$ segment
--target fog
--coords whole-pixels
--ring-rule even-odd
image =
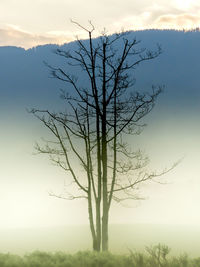
[[[140,188],[140,195],[146,200],[134,201],[125,203],[125,207],[114,203],[111,209],[110,218],[110,224],[130,224],[130,227],[125,226],[116,231],[115,226],[111,227],[111,245],[113,249],[126,251],[127,247],[141,247],[153,243],[164,242],[175,249],[186,250],[190,253],[196,253],[200,221],[199,205],[200,201],[200,182],[199,178],[200,168],[199,162],[200,132],[199,116],[200,112],[199,69],[200,60],[198,50],[200,39],[199,31],[190,33],[171,31],[145,31],[143,32],[132,32],[131,37],[136,36],[145,42],[141,46],[147,46],[157,42],[163,45],[164,53],[154,62],[140,66],[134,74],[136,78],[136,86],[148,90],[152,84],[165,84],[166,88],[159,98],[155,107],[145,120],[148,125],[140,135],[128,140],[134,148],[140,148],[145,151],[151,160],[148,168],[160,171],[171,166],[177,160],[182,159],[178,166],[161,178],[163,184],[155,183],[148,183]],[[49,193],[64,194],[66,190],[75,190],[68,186],[72,180],[66,173],[51,164],[46,156],[34,155],[34,141],[42,141],[40,137],[51,138],[49,134],[36,119],[29,114],[26,109],[34,107],[43,107],[52,109],[63,108],[64,104],[59,97],[59,89],[65,87],[60,82],[48,78],[48,71],[42,62],[47,59],[50,64],[61,64],[57,57],[51,51],[57,46],[49,45],[28,50],[12,47],[0,47],[1,62],[0,67],[0,109],[1,132],[0,145],[1,149],[0,158],[1,163],[0,176],[0,210],[1,214],[0,227],[2,232],[1,251],[13,251],[18,253],[35,249],[50,250],[87,248],[91,242],[81,243],[86,241],[87,231],[66,229],[67,225],[88,224],[87,206],[85,200],[67,201],[49,196]],[[73,48],[73,42],[68,46]]]

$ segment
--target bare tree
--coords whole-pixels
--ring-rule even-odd
[[[70,73],[63,68],[49,66],[52,76],[64,82],[67,86],[66,90],[62,91],[62,97],[66,102],[67,111],[59,112],[52,112],[48,110],[41,110],[33,109],[32,113],[51,131],[54,137],[54,142],[47,142],[45,146],[36,145],[37,152],[49,154],[51,160],[65,171],[70,173],[80,193],[76,195],[70,194],[68,199],[83,198],[87,199],[90,228],[93,241],[93,249],[97,251],[108,251],[108,232],[109,212],[113,200],[120,202],[127,199],[136,199],[135,189],[143,183],[161,175],[161,173],[147,172],[146,167],[149,159],[139,151],[132,151],[126,140],[127,135],[139,134],[144,126],[141,121],[152,109],[158,95],[162,92],[162,87],[152,87],[151,92],[147,93],[133,89],[135,81],[133,74],[134,70],[141,62],[150,60],[160,56],[161,48],[157,47],[156,52],[137,48],[139,43],[136,39],[128,40],[128,32],[123,32],[109,36],[105,32],[97,39],[93,39],[94,26],[90,23],[90,29],[86,29],[76,22],[72,22],[88,32],[89,40],[84,41],[77,38],[77,49],[73,51],[66,51],[59,48],[54,52],[59,56],[63,57],[70,68]],[[81,70],[82,80],[75,74]],[[168,171],[164,170],[162,174]]]

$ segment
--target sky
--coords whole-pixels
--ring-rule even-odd
[[[77,35],[81,38],[86,38],[85,32],[71,23],[70,18],[76,21],[88,28],[88,20],[91,20],[97,30],[97,34],[102,32],[104,28],[110,33],[118,31],[122,29],[128,30],[154,28],[165,29],[186,29],[195,28],[200,26],[200,4],[198,0],[145,0],[141,1],[131,0],[118,1],[110,0],[87,0],[83,1],[79,0],[37,0],[33,1],[29,0],[1,0],[0,3],[1,16],[0,21],[0,46],[9,45],[20,46],[25,48],[29,48],[40,44],[53,43],[59,44],[73,40]]]
[[[77,35],[82,38],[86,38],[85,33],[70,22],[70,17],[88,28],[88,20],[91,20],[99,33],[105,28],[111,33],[122,29],[131,30],[155,28],[160,29],[188,29],[200,26],[200,2],[193,0],[176,0],[172,1],[166,0],[155,1],[145,0],[141,1],[127,0],[122,1],[100,0],[87,0],[83,1],[77,0],[70,1],[66,0],[0,0],[1,15],[0,22],[0,46],[18,46],[29,48],[41,44],[70,42]],[[50,227],[56,225],[87,223],[88,218],[84,201],[67,202],[49,196],[49,192],[53,191],[57,193],[63,192],[67,181],[64,173],[50,164],[48,160],[40,156],[33,156],[34,142],[42,136],[38,132],[39,126],[35,124],[24,131],[23,118],[29,119],[29,115],[24,112],[22,116],[16,115],[14,110],[10,110],[8,117],[14,118],[11,126],[5,118],[2,123],[1,140],[1,183],[0,192],[1,198],[0,205],[1,213],[0,228],[31,227]],[[187,159],[165,177],[166,181],[171,181],[166,185],[155,184],[143,188],[143,195],[147,197],[147,201],[134,203],[132,210],[115,205],[111,214],[111,223],[139,223],[200,224],[200,216],[196,209],[198,205],[192,203],[200,203],[199,191],[197,185],[198,173],[200,172],[198,160],[198,152],[196,148],[199,143],[191,142],[188,138],[191,128],[197,127],[194,140],[198,140],[199,128],[193,124],[185,130],[184,121],[179,121],[179,126],[175,121],[170,124],[160,124],[155,137],[152,132],[157,123],[151,125],[140,141],[141,145],[148,134],[152,133],[151,141],[146,148],[150,153],[154,166],[168,166],[187,154]],[[169,139],[164,139],[168,126],[173,128],[173,136],[171,130]],[[163,153],[162,143],[166,144],[171,137],[171,146],[166,145],[167,153]],[[13,140],[13,124],[15,128],[15,137]],[[24,139],[23,143],[15,141]],[[185,152],[185,143],[188,148]],[[182,139],[178,138],[182,133]]]

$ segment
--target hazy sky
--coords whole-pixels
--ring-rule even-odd
[[[186,29],[200,26],[200,4],[198,0],[145,0],[141,1],[131,0],[118,1],[108,0],[87,0],[83,1],[79,0],[24,0],[0,0],[1,17],[0,22],[0,45],[12,45],[21,46],[26,48],[45,43],[60,43],[67,42],[74,39],[74,36],[78,34],[80,38],[85,36],[82,31],[70,23],[70,18],[78,21],[83,25],[87,26],[88,19],[92,21],[100,33],[104,27],[110,32],[118,31],[123,28],[128,30],[154,28],[165,28]]]

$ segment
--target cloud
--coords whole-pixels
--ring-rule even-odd
[[[113,23],[112,28],[117,29],[123,28],[126,30],[133,30],[156,29],[167,29],[184,30],[182,29],[188,30],[198,28],[200,27],[200,12],[198,12],[199,9],[194,12],[180,12],[179,10],[171,8],[165,8],[161,5],[154,4],[142,12],[137,14],[138,15],[126,16]]]
[[[8,24],[1,28],[0,29],[0,46],[19,46],[25,48],[25,49],[39,45],[47,44],[52,43],[57,44],[61,44],[73,40],[73,36],[68,33],[67,34],[63,32],[50,32],[43,35],[31,33],[31,32],[26,31],[15,25],[9,24]]]
[[[156,0],[154,1],[146,1],[146,5],[143,4],[142,8],[137,8],[137,13],[133,12],[130,14],[124,14],[124,17],[120,17],[113,22],[113,29],[117,29],[124,28],[128,30],[132,30],[153,29],[153,28],[158,29],[176,29],[180,30],[185,29],[187,30],[196,28],[200,26],[200,5],[197,0]]]
[[[106,27],[109,33],[113,33],[122,29],[126,30],[130,30],[157,29],[176,29],[180,30],[184,29],[188,30],[188,29],[200,27],[200,12],[198,12],[199,8],[195,11],[191,10],[187,12],[180,12],[180,10],[168,6],[164,6],[163,3],[155,3],[150,6],[148,4],[141,12],[128,14],[124,14],[124,16],[120,17],[119,16],[117,20],[112,17]],[[39,45],[47,44],[51,43],[56,44],[61,44],[69,42],[74,40],[77,35],[80,38],[88,38],[88,34],[78,27],[74,27],[71,31],[72,26],[70,22],[70,27],[68,27],[68,30],[58,29],[49,29],[45,31],[40,31],[40,33],[34,33],[34,32],[25,30],[14,24],[4,24],[0,25],[0,46],[18,46],[22,47],[26,49]],[[94,33],[94,37],[101,34],[102,29],[100,29],[98,21],[96,21],[97,27]],[[85,27],[89,27],[86,23]]]
[[[196,0],[172,0],[169,2],[171,7],[174,7],[181,11],[186,11],[184,12],[188,11],[186,12],[193,10],[195,11],[195,9],[198,5],[199,8],[199,4],[198,2],[200,1]]]
[[[125,30],[137,30],[144,29],[148,23],[149,20],[151,16],[151,13],[149,12],[143,12],[139,15],[134,15],[125,17],[120,20],[117,21],[112,24],[111,29],[112,27],[115,32],[115,30],[118,31],[122,28]]]
[[[195,28],[200,26],[200,15],[185,13],[184,14],[172,15],[173,14],[163,15],[157,18],[154,24],[154,27],[164,29],[168,28],[177,29],[188,29]]]
[[[84,39],[88,38],[88,33],[82,29],[74,31],[67,31],[57,30],[47,31],[46,33],[42,34],[35,34],[33,33],[20,28],[19,26],[11,24],[7,24],[2,27],[0,27],[0,46],[17,46],[22,47],[26,49],[40,45],[49,44],[62,44],[67,43],[76,39],[77,35],[79,39]],[[94,37],[98,37],[98,33],[97,32],[92,36]]]

